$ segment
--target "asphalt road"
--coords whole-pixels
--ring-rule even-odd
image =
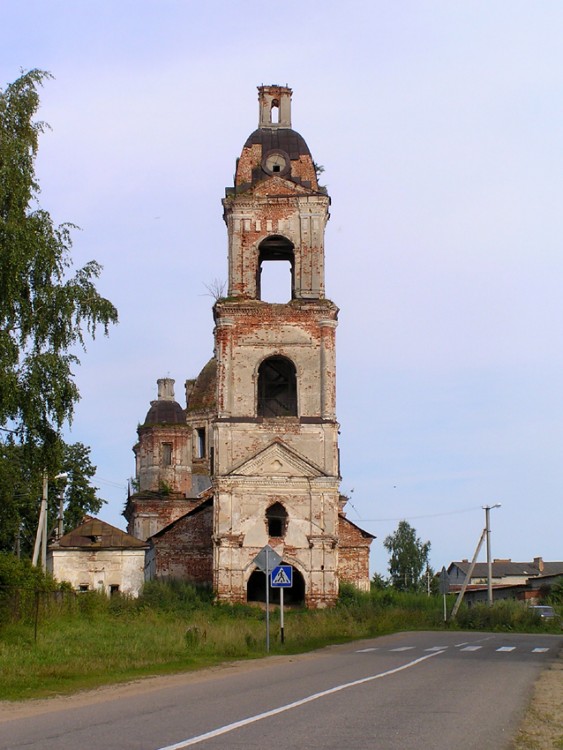
[[[23,707],[13,706],[0,712],[0,750],[57,750],[179,750],[193,746],[206,750],[277,750],[352,749],[405,750],[427,748],[434,750],[501,750],[508,747],[528,701],[534,681],[563,646],[563,636],[539,635],[415,632],[399,634],[330,648],[297,657],[277,657],[164,679]]]

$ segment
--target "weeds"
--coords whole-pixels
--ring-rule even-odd
[[[14,700],[52,695],[145,676],[191,670],[233,659],[257,658],[265,654],[265,610],[255,606],[214,604],[210,591],[185,582],[149,582],[138,599],[116,596],[110,598],[95,592],[76,594],[70,591],[40,594],[38,610],[33,605],[26,614],[21,608],[0,621],[0,699]],[[343,585],[339,601],[334,608],[318,611],[285,608],[285,643],[281,645],[279,637],[279,609],[272,610],[270,617],[270,653],[297,653],[332,644],[405,630],[443,628],[443,598],[385,590],[368,593]],[[448,623],[446,627],[476,630],[546,630],[547,626],[520,604],[512,602],[500,602],[492,608],[477,606],[459,611],[458,623]],[[39,618],[34,622],[35,610]]]

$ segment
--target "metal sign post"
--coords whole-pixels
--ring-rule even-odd
[[[292,586],[292,576],[293,570],[292,566],[286,565],[279,565],[273,569],[271,575],[271,584],[273,588],[280,588],[280,640],[283,645],[284,643],[284,589]]]
[[[443,618],[445,623],[447,620],[446,595],[449,590],[450,579],[445,567],[443,567],[440,576],[440,591],[443,595],[443,608],[444,614]]]
[[[266,597],[266,651],[269,652],[270,646],[270,623],[269,600],[270,576],[272,569],[280,563],[282,559],[280,555],[269,545],[265,545],[254,559],[254,562],[261,571],[265,573]]]
[[[266,551],[265,555],[266,559],[265,579],[266,587],[266,652],[269,653],[270,647],[270,618],[269,595],[270,584],[269,575],[270,570],[269,563],[269,549],[266,545]]]

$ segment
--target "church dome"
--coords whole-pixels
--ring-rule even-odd
[[[271,85],[258,87],[259,98],[259,126],[246,140],[236,167],[234,194],[246,192],[249,188],[271,178],[280,178],[310,190],[319,191],[316,169],[311,153],[303,137],[291,127],[291,100],[292,90],[286,86]],[[272,188],[274,191],[287,190],[275,180]],[[227,196],[232,195],[231,189],[227,189]]]
[[[169,378],[162,378],[157,381],[158,387],[158,400],[151,401],[151,405],[147,413],[143,426],[158,424],[185,424],[186,420],[185,411],[174,398],[174,380]]]
[[[216,408],[217,359],[214,357],[209,360],[195,380],[190,385],[188,400],[188,412],[197,411],[208,411]]]
[[[306,156],[311,157],[310,151],[303,137],[297,132],[289,128],[269,129],[271,128],[257,128],[248,138],[244,146],[245,149],[257,145],[262,146],[262,153],[273,151],[283,151],[287,153],[291,160],[299,159],[300,156]]]
[[[144,426],[155,424],[180,424],[185,423],[185,413],[181,406],[175,401],[170,401],[158,400],[152,402],[145,419]]]

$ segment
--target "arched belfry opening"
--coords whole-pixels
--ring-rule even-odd
[[[271,105],[271,113],[270,120],[271,124],[275,124],[275,125],[279,124],[280,118],[279,99],[273,99]]]
[[[303,605],[305,601],[305,581],[303,576],[297,568],[293,565],[292,580],[292,586],[284,589],[284,605]],[[247,585],[247,602],[266,602],[266,574],[260,570],[256,569],[250,576]],[[280,604],[280,589],[276,587],[273,589],[270,585],[269,596],[270,603],[276,604]]]
[[[294,270],[295,262],[294,245],[286,238],[280,235],[272,235],[263,240],[259,246],[258,253],[257,282],[257,299],[268,302],[287,302],[295,297],[295,274]]]
[[[269,418],[297,416],[297,380],[295,366],[291,360],[281,356],[273,356],[263,361],[260,365],[258,372],[257,415],[261,417]]]

